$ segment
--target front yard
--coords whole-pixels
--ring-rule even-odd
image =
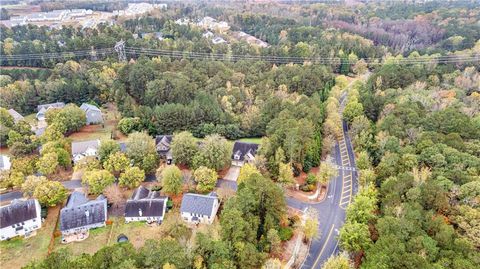
[[[49,209],[47,218],[42,224],[42,228],[38,230],[36,235],[26,239],[22,237],[17,237],[7,241],[0,242],[0,268],[10,268],[8,269],[20,268],[28,264],[30,261],[43,259],[48,253],[48,249],[56,223],[60,208],[60,206]]]

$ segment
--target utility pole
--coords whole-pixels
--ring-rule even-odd
[[[117,52],[119,61],[126,61],[125,44],[125,40],[124,42],[122,38],[122,40],[116,43],[114,47],[115,51]]]

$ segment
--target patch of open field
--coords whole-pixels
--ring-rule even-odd
[[[261,139],[263,138],[259,137],[254,137],[252,138],[243,138],[239,139],[239,141],[251,143],[261,144]]]
[[[49,244],[56,226],[56,223],[60,208],[59,206],[53,208],[49,208],[48,214],[46,220],[42,224],[42,228],[38,230],[36,235],[26,239],[22,237],[14,238],[8,241],[4,241],[0,242],[0,268],[7,268],[11,269],[20,268],[28,264],[30,261],[43,259],[48,253]]]

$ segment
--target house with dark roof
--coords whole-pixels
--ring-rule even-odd
[[[86,234],[91,229],[105,226],[107,218],[107,199],[102,195],[98,196],[95,200],[89,200],[82,192],[75,191],[70,195],[66,205],[60,212],[60,230],[64,238],[69,235]]]
[[[0,155],[0,171],[9,170],[11,167],[10,157],[9,157],[5,155]]]
[[[72,142],[71,147],[72,155],[72,159],[74,163],[78,163],[77,162],[85,157],[97,157],[97,153],[100,146],[100,140],[96,139],[98,140],[92,140],[76,142]]]
[[[65,103],[61,102],[57,102],[55,103],[38,105],[37,107],[37,111],[38,111],[36,115],[37,120],[41,121],[45,120],[46,112],[50,109],[60,109],[64,107],[65,107]]]
[[[257,152],[259,145],[254,143],[250,143],[238,141],[237,140],[234,144],[232,155],[231,160],[232,158],[232,165],[237,166],[242,166],[246,163],[251,163],[255,161],[255,156]]]
[[[167,164],[172,164],[173,162],[173,157],[171,149],[171,144],[173,139],[173,135],[157,135],[155,139],[155,143],[157,152],[160,156],[161,157],[165,159]]]
[[[183,195],[180,211],[182,219],[187,222],[197,224],[199,223],[212,224],[214,220],[220,205],[218,197],[215,193],[211,193],[207,195],[198,194],[192,193],[187,193]]]
[[[160,192],[149,190],[142,186],[141,186],[135,190],[131,198],[127,200],[126,204],[125,213],[125,220],[127,223],[133,221],[145,221],[149,223],[155,222],[160,223],[163,221],[167,206],[168,197],[160,196]]]
[[[41,217],[41,208],[39,202],[35,199],[30,199],[28,200],[13,200],[11,204],[0,207],[0,240],[6,240],[18,236],[25,236],[27,237],[33,234],[33,232],[41,228],[42,224]]]
[[[101,110],[96,106],[87,103],[83,103],[80,107],[81,109],[85,111],[86,117],[86,123],[87,125],[94,124],[99,124],[104,122]]]
[[[14,123],[16,123],[22,120],[24,120],[24,117],[19,113],[15,110],[13,109],[9,109],[8,112],[13,118],[14,119]]]

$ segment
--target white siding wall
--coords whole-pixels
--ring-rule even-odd
[[[0,240],[4,240],[15,237],[16,236],[24,236],[24,235],[41,228],[42,223],[41,220],[41,209],[40,205],[37,200],[36,202],[35,200],[36,212],[36,218],[25,221],[23,223],[15,224],[15,227],[10,226],[0,229]],[[18,227],[22,227],[23,228],[17,231],[16,228]]]

